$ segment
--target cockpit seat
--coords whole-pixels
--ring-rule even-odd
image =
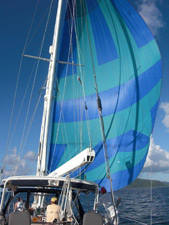
[[[99,214],[94,211],[90,211],[92,212],[88,212],[84,214],[83,221],[83,225],[103,225],[103,220],[102,215]]]
[[[30,225],[31,223],[30,215],[28,211],[23,211],[21,212],[17,211],[19,212],[14,212],[9,215],[9,221],[8,225]]]

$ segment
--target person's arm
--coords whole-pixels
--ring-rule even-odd
[[[116,207],[118,208],[119,205],[121,201],[121,198],[119,197],[116,202]]]

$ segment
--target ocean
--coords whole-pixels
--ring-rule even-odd
[[[164,187],[166,188],[154,188],[153,187],[152,192],[150,188],[140,188],[124,189],[117,191],[114,192],[115,197],[116,201],[119,196],[121,198],[121,202],[118,208],[119,220],[119,225],[169,225],[169,187]],[[82,206],[86,207],[90,205],[88,204],[87,206],[87,197],[84,196],[84,198],[80,199],[84,202],[86,199],[86,204]],[[93,201],[94,196],[91,195],[89,198],[90,203],[94,202]],[[100,212],[103,214],[104,210],[99,208]],[[111,198],[111,194],[109,192],[110,196]]]
[[[146,224],[169,225],[169,187],[164,187],[166,188],[154,188],[153,187],[152,192],[150,188],[125,189],[123,189],[119,191],[115,192],[115,196],[120,196],[121,198],[121,202],[118,209],[119,213],[120,223],[120,225],[129,225],[127,224],[133,225]],[[128,218],[131,220],[129,221],[125,220],[124,218]]]

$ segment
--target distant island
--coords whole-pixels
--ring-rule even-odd
[[[153,188],[158,187],[169,187],[169,182],[163,182],[155,180],[150,180],[137,178],[134,182],[127,186],[126,188],[150,188],[152,186]]]

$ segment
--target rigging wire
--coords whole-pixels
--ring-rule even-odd
[[[42,17],[39,23],[31,37],[30,39],[29,37],[29,43],[27,40],[27,43],[25,47],[25,50],[28,48],[31,42],[36,34],[38,30],[42,24],[42,23],[45,18],[47,13],[49,12],[50,6],[46,9],[46,11]],[[23,51],[23,55],[24,53],[26,51]],[[39,0],[38,1],[39,3]]]
[[[62,96],[62,101],[60,95],[58,95],[58,97],[60,101],[60,109],[61,107],[60,114],[57,129],[55,137],[55,140],[59,139],[58,138],[60,127],[60,123],[62,120],[62,128],[60,128],[65,130],[63,131],[62,129],[62,137],[64,140],[64,136],[66,138],[66,142],[63,143],[67,143],[67,149],[69,153],[69,157],[71,156],[69,146],[68,140],[66,127],[64,121],[64,115],[62,109],[63,102],[65,95],[66,87],[67,83],[68,65],[67,65],[65,74],[65,79],[63,91]],[[73,62],[73,43],[72,39],[73,35],[73,27],[75,30],[75,32],[77,44],[78,54],[79,62],[81,62],[81,56],[80,51],[78,38],[76,26],[75,21],[75,8],[76,1],[75,1],[72,3],[73,7],[73,12],[71,12],[70,7],[71,6],[68,6],[69,8],[71,19],[71,25],[68,27],[71,27],[69,31],[70,39],[70,41],[68,53],[68,58],[67,60],[68,62],[70,58]],[[84,87],[84,82],[80,82],[82,86],[82,88],[85,105],[86,122],[87,126],[88,133],[90,146],[92,145],[90,130],[89,116],[88,113],[86,103]],[[81,142],[80,140],[81,146],[80,150],[81,149],[82,151],[82,132],[83,126],[82,128],[83,122],[83,110],[82,108],[81,117],[79,117],[79,122],[82,124],[79,124],[79,128],[81,128],[80,134],[79,134],[80,136]],[[51,165],[53,164],[55,152],[56,150],[56,143],[54,149],[53,154],[51,160]],[[80,143],[76,140],[77,136],[75,132],[75,134],[75,143]],[[83,73],[80,67],[80,74],[84,74]],[[74,125],[75,126],[74,129],[76,133],[76,130],[77,130],[75,124]],[[84,77],[82,76],[81,75],[82,79],[80,80],[84,80]],[[72,68],[72,73],[74,70],[72,66]],[[78,147],[78,146],[74,148],[80,149]],[[74,89],[73,87],[74,91],[76,91],[75,87]],[[75,76],[72,76],[72,80],[73,78]],[[73,80],[74,84],[76,83]],[[75,117],[75,113],[74,111],[74,115]],[[68,22],[70,21],[69,19]]]
[[[4,172],[5,168],[5,163],[7,155],[9,151],[10,143],[10,133],[11,133],[13,117],[14,111],[16,101],[17,91],[18,93],[18,88],[20,77],[21,71],[23,60],[23,54],[22,54],[19,67],[17,78],[15,90],[14,95],[12,107],[10,120],[9,125],[8,133],[7,138],[6,148],[5,152],[5,156],[2,166]],[[29,37],[30,33],[33,23],[36,12],[39,4],[39,0],[38,1],[36,7],[34,11],[34,12],[31,23],[27,36],[23,50],[23,52],[25,51],[26,47]]]
[[[13,140],[14,135],[19,119],[22,109],[22,107],[23,107],[27,92],[28,92],[28,90],[31,80],[33,73],[33,69],[34,71],[35,64],[34,64],[31,74],[31,75],[27,84],[27,87],[26,87],[24,95],[20,106],[17,118],[15,122],[15,123],[14,127],[13,132],[10,139],[9,146],[10,146]]]
[[[66,138],[66,141],[63,143],[67,143],[67,149],[69,153],[68,153],[70,158],[71,155],[70,152],[68,139],[67,132],[64,122],[65,121],[64,119],[64,115],[62,110],[63,106],[63,103],[65,96],[67,82],[68,72],[68,68],[69,68],[67,64],[66,69],[64,83],[63,91],[62,96],[62,100],[60,95],[58,95],[58,96],[60,103],[60,110],[61,108],[60,112],[58,124],[57,130],[55,138],[56,141],[58,138],[60,127],[61,120],[62,122],[63,127],[60,129],[62,129],[61,133],[62,131],[62,137],[63,139]],[[71,27],[69,35],[70,35],[70,41],[69,45],[68,56],[67,60],[68,62],[71,57],[72,40],[73,30],[73,23],[71,23],[70,27]],[[56,144],[55,142],[55,147],[53,153],[53,155],[51,161],[51,166],[53,163],[54,157],[56,149]],[[70,7],[69,8],[70,10]]]
[[[85,106],[86,121],[88,134],[90,146],[91,147],[92,145],[91,132],[89,118],[88,109],[86,103],[85,89],[84,84],[84,73],[82,72],[82,68],[79,68],[81,77],[80,81],[78,77],[77,78],[82,86],[83,95]],[[78,34],[77,28],[76,25],[75,17],[73,17],[74,21],[74,25],[76,38],[77,46],[77,51],[80,64],[83,61],[81,60],[82,54],[80,54],[80,49],[79,38],[77,34]],[[83,120],[81,120],[81,124],[83,124]],[[81,138],[81,144],[82,142],[82,136]],[[82,34],[82,38],[83,40],[83,36]],[[82,39],[82,43],[83,45],[83,41]],[[83,118],[83,117],[84,116],[80,117]],[[83,113],[83,108],[82,111]],[[84,50],[84,47],[83,48]],[[84,62],[84,59],[83,60]]]
[[[40,62],[40,59],[39,61],[38,59],[36,68],[35,73],[35,75],[33,81],[31,92],[28,105],[27,111],[26,115],[25,120],[23,131],[22,137],[21,139],[19,152],[20,154],[20,156],[23,150],[23,145],[24,139],[23,141],[25,134],[26,126],[28,118],[28,116],[29,112],[32,99],[33,95],[33,92],[37,76],[39,66]],[[51,12],[53,3],[53,0],[52,0],[50,4],[50,6],[47,19],[45,27],[44,33],[41,44],[39,52],[39,57],[41,56],[42,52],[45,39],[48,26],[50,17],[51,16]]]
[[[75,153],[80,153],[82,150],[82,128],[83,112],[83,108],[81,107],[82,103],[82,101],[81,100],[80,105],[76,105],[76,103],[75,102],[74,113],[74,120],[75,122],[77,117],[77,123],[74,123],[74,129],[75,133],[74,138],[75,138],[74,142],[76,146],[74,148],[79,150]],[[75,13],[76,5],[76,1],[72,1],[73,9],[73,11],[70,10],[71,20],[71,36],[70,40],[71,48],[71,57],[74,62],[73,53],[73,40],[72,42],[73,36],[73,29],[74,29],[76,37],[75,37],[77,42],[76,26],[75,22],[76,12]],[[77,76],[74,70],[74,67],[72,67],[72,75],[73,73],[72,79],[74,86],[73,90],[73,94],[74,98],[72,99],[76,99],[76,97],[81,95],[81,85],[80,88],[77,82],[78,81]],[[81,110],[81,112],[79,114],[78,111],[79,107]],[[80,149],[79,146],[79,142],[80,144]],[[80,84],[82,84],[81,81]],[[78,61],[81,62],[80,60]],[[80,59],[80,57],[78,58]]]
[[[60,93],[58,96],[60,103],[60,110],[61,108],[60,113],[58,123],[57,129],[55,137],[55,144],[53,154],[51,159],[51,163],[50,168],[50,170],[53,163],[56,149],[56,144],[58,137],[60,129],[61,123],[62,120],[63,127],[61,127],[62,137],[63,139],[66,138],[66,141],[63,143],[67,143],[67,146],[69,153],[70,156],[70,151],[68,141],[67,135],[67,131],[64,123],[64,115],[62,110],[63,106],[63,102],[65,95],[67,80],[68,70],[68,66],[67,64],[66,69],[64,83],[62,97],[62,99]],[[69,45],[68,56],[67,61],[69,61],[70,53],[70,47],[71,47],[69,43]],[[59,86],[58,77],[56,75],[57,83],[58,88]]]
[[[94,61],[92,49],[91,42],[90,38],[88,25],[86,15],[86,9],[84,5],[84,12],[86,23],[86,27],[87,33],[89,44],[90,51],[92,64],[93,70],[93,74],[95,82],[95,87],[97,99],[98,109],[99,115],[101,126],[103,142],[104,149],[104,153],[106,157],[106,164],[107,168],[106,172],[107,174],[107,178],[108,178],[110,182],[110,186],[112,199],[115,215],[116,221],[117,224],[117,216],[115,204],[113,189],[112,180],[110,170],[108,155],[107,148],[105,132],[104,127],[104,123],[102,115],[102,111],[101,98],[100,100],[98,89],[96,75]]]
[[[73,12],[70,11],[70,15],[72,20],[70,32],[70,43],[69,47],[68,62],[70,57],[71,57],[73,61],[73,49],[72,51],[73,45],[72,39],[73,33],[73,27],[75,30],[76,39],[77,45],[77,49],[79,62],[81,63],[81,57],[79,40],[78,35],[77,26],[76,28],[75,12],[76,6],[75,8],[76,1],[75,1],[72,3],[73,7]],[[82,85],[83,96],[85,104],[85,108],[86,120],[88,134],[90,146],[92,145],[91,135],[89,119],[88,110],[87,110],[85,94],[84,85],[84,78],[82,70],[82,68],[80,68],[80,74],[82,78],[80,81],[82,80],[83,81],[79,83]],[[82,132],[83,126],[82,128],[83,122],[83,109],[81,106],[81,115],[79,118],[79,123],[80,121],[79,128],[81,128],[80,135],[81,151],[82,149]],[[60,116],[62,116],[64,123],[64,115],[62,114],[62,110],[60,112]],[[60,126],[58,124],[58,131],[55,139],[57,140],[57,136],[59,132],[59,128]],[[76,139],[76,133],[75,134],[75,142],[78,145],[78,141]],[[76,124],[74,124],[74,130],[76,131]],[[65,130],[65,135],[67,136],[66,132],[67,134],[66,128],[64,128]],[[65,78],[65,86],[63,87],[66,87],[66,79],[68,78]],[[63,91],[63,98],[64,100],[64,95],[65,91]],[[80,80],[78,78],[78,76],[76,80]],[[75,87],[74,89],[73,87],[74,91],[76,91]],[[63,126],[65,127],[65,125],[63,122]],[[72,71],[74,71],[73,68],[74,68],[73,66]],[[66,75],[67,73],[69,71],[66,71]],[[68,5],[69,9],[70,9],[70,5],[69,7]],[[74,111],[74,115],[75,117],[75,113]],[[68,75],[64,76],[67,77],[67,76]],[[77,96],[76,93],[75,96]],[[83,104],[82,101],[81,104]],[[77,135],[79,133],[78,131]],[[70,151],[69,148],[68,151]],[[67,143],[68,145],[68,140]],[[53,157],[52,160],[53,162]],[[62,104],[61,107],[62,108]],[[78,150],[78,146],[77,147]],[[54,154],[53,155],[54,157]]]
[[[76,121],[78,122],[74,123],[74,130],[75,134],[74,135],[74,139],[75,149],[79,150],[76,152],[78,153],[82,151],[82,144],[79,149],[80,136],[81,132],[79,132],[80,128],[79,130],[80,124],[79,125],[80,119],[80,114],[78,112],[78,105],[75,103],[73,110],[74,117],[74,121],[78,120]],[[72,6],[73,10],[71,12],[71,6],[70,8],[70,12],[71,20],[68,21],[71,21],[71,25],[70,34],[71,32],[70,38],[71,56],[71,60],[74,61],[73,50],[74,46],[73,45],[73,37],[74,33],[73,33],[75,25],[74,24],[75,16],[76,16],[75,12],[76,6],[76,1],[72,1]],[[80,90],[77,81],[77,77],[76,73],[74,69],[74,67],[72,67],[72,71],[73,77],[72,75],[73,91],[73,99],[76,99],[77,96],[80,96]]]
[[[23,148],[22,146],[23,150],[25,146],[29,135],[30,130],[32,126],[32,124],[34,120],[34,118],[36,114],[38,108],[41,98],[41,97],[40,95],[35,108],[31,119],[29,125],[28,129],[27,130],[27,134],[25,138],[25,141],[23,143]],[[16,174],[18,168],[17,167],[15,174]]]
[[[68,26],[69,29],[70,27],[69,32],[70,40],[69,45],[69,49],[67,61],[69,62],[69,60],[73,62],[74,62],[73,53],[73,40],[72,42],[73,34],[73,22],[71,21],[71,22]],[[68,136],[66,126],[64,122],[64,114],[63,116],[63,122],[65,134],[68,148],[69,159],[71,159],[71,152],[69,147]],[[67,11],[67,14],[70,13],[71,18],[72,17],[70,4],[68,1],[68,5],[69,11]],[[68,70],[69,66],[67,64],[66,78],[68,75]],[[72,66],[72,73],[74,70],[74,66]],[[72,76],[72,83],[73,81],[73,77],[75,76]],[[74,4],[72,0],[72,5],[73,5],[75,5]],[[70,21],[70,20],[68,20],[68,24]],[[75,110],[74,112],[74,117],[75,115]],[[75,131],[77,130],[75,129],[74,129]],[[69,15],[67,15],[68,16],[69,18]],[[74,87],[73,90],[74,92]],[[73,7],[74,10],[74,6]],[[72,74],[74,74],[73,72]],[[64,101],[64,98],[63,99]],[[76,135],[75,136],[76,138]]]
[[[77,79],[82,87],[83,100],[80,102],[81,106],[81,114],[80,112],[81,117],[79,119],[80,140],[81,146],[81,151],[83,148],[84,143],[83,132],[84,121],[83,118],[83,108],[84,110],[85,116],[86,120],[85,120],[87,128],[88,135],[89,141],[90,149],[92,149],[92,142],[91,133],[89,116],[88,109],[86,102],[85,88],[84,85],[85,78],[84,75],[84,71],[82,71],[82,68],[79,68],[80,71],[79,72],[80,75],[78,76],[77,74]],[[82,60],[84,63],[84,58],[81,51],[78,34],[80,33],[76,24],[75,16],[73,16],[74,25],[76,41],[77,45],[77,53],[79,62],[82,63]],[[84,50],[84,41],[83,34],[81,37],[82,51]],[[81,170],[81,168],[79,168],[79,176],[84,173],[84,172],[86,169]],[[83,22],[81,22],[81,30],[83,30]],[[81,16],[83,11],[81,7]],[[87,168],[86,166],[85,168]]]
[[[34,13],[30,27],[28,33],[24,47],[23,52],[21,59],[21,61],[18,74],[17,83],[14,97],[13,108],[11,115],[11,121],[12,121],[14,108],[16,99],[16,95],[20,78],[21,69],[23,62],[23,55],[28,44],[27,45],[29,38],[30,34],[34,20],[37,9],[38,8],[39,0],[38,1],[35,11],[34,12]],[[8,145],[7,149],[9,149],[9,147],[12,141],[15,129],[16,129],[17,123],[19,119],[19,117],[26,94],[29,84],[31,77],[28,82],[26,90],[20,107],[16,122],[15,123],[12,135],[9,142],[9,136],[11,132],[11,129],[10,130],[9,128],[8,137],[8,142],[7,140]],[[21,155],[21,153],[23,150],[23,145],[26,145],[24,144],[23,143],[23,139],[26,127],[27,118],[29,110],[29,108],[28,106],[27,114],[25,122],[24,129],[22,136],[20,147],[19,154],[17,155]],[[44,33],[43,41],[42,42],[44,41],[45,35]],[[12,122],[10,122],[10,128],[11,128],[11,126]],[[33,92],[33,88],[32,86],[32,91],[31,96]],[[46,29],[45,32],[47,30],[47,26],[46,25]],[[7,151],[5,157],[6,159],[7,153]],[[30,100],[29,102],[29,107],[30,105]],[[28,132],[27,135],[26,140],[28,136]],[[41,48],[42,46],[43,48],[43,43],[42,44]],[[38,68],[38,63],[37,66]],[[31,126],[30,124],[29,127]],[[4,161],[5,164],[5,159]],[[28,130],[30,130],[29,128]],[[50,16],[50,13],[49,14]],[[38,101],[39,103],[39,100]],[[36,112],[36,109],[35,110]],[[34,115],[33,116],[34,118]],[[26,144],[26,141],[25,142]]]

